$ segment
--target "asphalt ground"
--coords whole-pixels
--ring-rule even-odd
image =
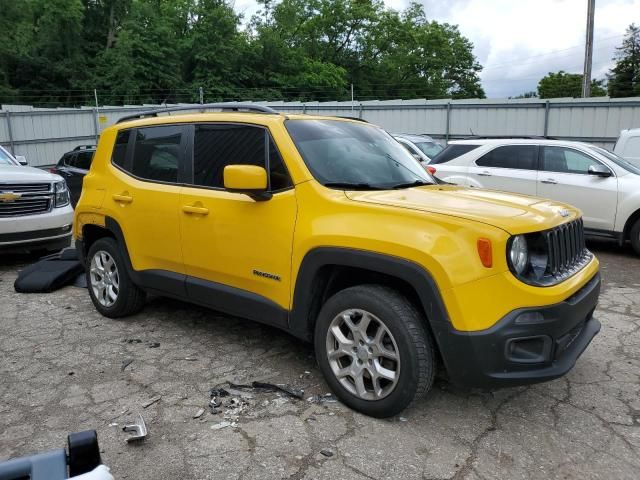
[[[236,478],[347,479],[550,479],[640,479],[640,259],[627,247],[621,250],[614,242],[590,241],[589,245],[602,263],[603,290],[596,314],[604,327],[568,375],[550,383],[491,392],[459,390],[439,378],[430,393],[397,417],[383,420],[368,418],[322,396],[329,392],[313,359],[312,348],[277,330],[168,299],[150,298],[142,314],[116,321],[99,316],[84,289],[71,286],[50,294],[16,294],[12,285],[20,268],[34,260],[30,257],[0,256],[0,461],[64,446],[68,432],[97,429],[104,461],[118,479],[232,479]],[[302,401],[278,392],[233,390],[215,414],[209,412],[210,389],[226,382],[245,383],[255,380],[280,383],[306,389]],[[127,444],[122,427],[140,414],[146,419],[150,436],[141,444]]]

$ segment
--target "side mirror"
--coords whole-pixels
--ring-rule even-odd
[[[588,174],[600,177],[610,177],[613,175],[610,169],[603,165],[599,164],[593,164],[595,165],[590,165],[588,168]]]
[[[231,192],[243,193],[258,201],[268,200],[272,197],[271,193],[267,191],[268,186],[266,169],[262,167],[249,165],[229,165],[224,168],[223,178],[224,176],[224,185],[225,189]]]
[[[15,156],[16,162],[17,160],[19,164],[23,166],[27,166],[28,164],[26,157],[22,156]]]

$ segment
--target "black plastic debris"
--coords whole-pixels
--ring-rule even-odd
[[[216,414],[219,413],[218,408],[222,406],[223,403],[222,398],[230,395],[228,391],[221,387],[211,388],[209,392],[210,396],[209,408],[212,414]]]
[[[84,274],[84,268],[77,257],[76,249],[65,249],[58,253],[43,257],[37,262],[27,267],[20,272],[14,283],[14,288],[16,292],[23,293],[49,293],[68,285],[74,282],[79,275]]]
[[[253,381],[250,385],[242,384],[236,384],[229,382],[229,387],[237,389],[259,389],[264,391],[273,392],[279,391],[284,393],[292,397],[299,399],[303,399],[304,393],[304,389],[298,389],[282,384],[276,384]]]

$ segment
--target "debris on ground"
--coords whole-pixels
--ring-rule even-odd
[[[127,367],[134,362],[134,359],[126,359],[122,362],[121,371],[124,372]]]
[[[124,426],[122,431],[129,432],[133,432],[134,434],[128,437],[126,441],[129,443],[144,440],[147,436],[148,432],[145,421],[140,413],[136,423]]]
[[[222,406],[223,402],[221,398],[229,396],[229,392],[223,388],[217,387],[219,388],[214,388],[210,389],[209,394],[210,396],[209,407],[212,414],[218,414],[219,412],[218,408]]]
[[[324,394],[319,394],[313,395],[307,398],[306,401],[312,403],[335,403],[338,401],[336,397],[331,393],[328,393]]]
[[[205,412],[205,410],[204,408],[200,408],[193,416],[194,419],[200,418]]]
[[[132,344],[137,344],[142,343],[142,340],[137,338],[129,338],[123,340],[123,343]]]
[[[146,344],[148,348],[156,348],[160,347],[160,342],[147,342]]]
[[[219,423],[212,425],[211,428],[213,430],[219,430],[230,426],[234,426],[235,428],[235,423],[228,421],[223,421]]]
[[[272,392],[279,391],[284,393],[294,398],[303,399],[304,395],[304,389],[297,389],[284,384],[276,384],[260,382],[255,381],[248,385],[236,384],[229,382],[229,386],[236,389],[258,389]]]
[[[145,408],[145,409],[161,400],[162,397],[161,396],[157,396],[152,398],[146,402],[142,404],[142,407]]]
[[[328,449],[322,449],[320,452],[323,456],[328,457],[332,457],[334,454],[332,450]]]

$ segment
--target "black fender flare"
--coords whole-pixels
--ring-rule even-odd
[[[292,334],[311,341],[316,318],[311,318],[313,302],[317,300],[319,286],[317,282],[318,272],[322,267],[329,266],[354,267],[383,274],[400,279],[410,285],[416,291],[436,341],[440,345],[440,336],[448,334],[451,328],[449,318],[437,285],[431,274],[423,267],[413,262],[394,256],[354,249],[333,247],[318,247],[308,252],[303,259],[297,276],[293,300],[293,304],[289,319],[289,328]]]

